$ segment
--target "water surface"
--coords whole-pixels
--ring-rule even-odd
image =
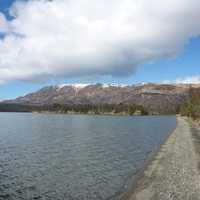
[[[165,140],[176,125],[176,118],[171,116],[147,117],[92,116],[80,115],[69,115],[17,113],[0,113],[0,200],[6,199],[11,200],[30,200],[34,199],[49,200],[105,200],[112,199],[116,200],[121,193],[126,191],[127,186],[134,178],[137,173],[143,166],[145,162],[151,155]]]

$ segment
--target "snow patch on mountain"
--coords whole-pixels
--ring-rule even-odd
[[[57,86],[60,90],[61,89],[64,87],[68,86],[69,87],[80,88],[80,89],[88,86],[89,85],[91,84],[61,84]]]
[[[102,84],[103,89],[104,88],[113,87],[122,87],[120,88],[124,87],[127,87],[129,85],[123,84],[117,84],[111,83],[113,84]]]
[[[78,88],[83,88],[89,86],[94,86],[98,84],[83,84],[79,83],[81,84],[77,83],[79,84],[61,84],[57,86],[59,89],[60,89],[67,86]],[[100,84],[103,88],[112,87],[126,87],[129,85],[123,84],[118,84],[113,83],[109,84]]]
[[[115,87],[122,88],[131,86],[132,85],[124,84],[118,84],[114,83],[104,84],[98,84],[94,83],[96,84],[86,83],[76,83],[72,84],[61,84],[56,86],[57,88],[57,90],[59,90],[65,87],[71,87],[73,88],[77,91],[86,87],[91,86],[98,86],[104,88]],[[147,83],[142,82],[142,83],[135,84],[134,86],[142,86],[146,84]]]

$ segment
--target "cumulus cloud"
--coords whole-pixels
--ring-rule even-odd
[[[10,8],[10,14],[14,18],[10,21],[7,21],[4,16],[0,13],[0,31],[7,32],[6,37],[0,40],[0,83],[6,82],[12,80],[23,80],[31,81],[52,78],[62,78],[103,75],[119,76],[128,75],[134,72],[139,65],[150,61],[176,55],[190,39],[200,34],[200,1],[196,0],[170,0],[166,1],[154,0],[94,0],[90,1],[86,0],[31,0],[27,1],[16,1],[14,5]]]
[[[169,84],[200,84],[200,75],[196,75],[198,76],[193,76],[181,78],[175,79],[177,80],[168,81],[164,81],[164,83]]]

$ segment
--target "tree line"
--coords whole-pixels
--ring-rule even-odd
[[[187,102],[183,105],[182,105],[180,109],[180,113],[182,116],[186,116],[191,117],[194,119],[200,119],[200,91],[197,89],[191,87],[189,90],[189,98],[188,102]]]
[[[60,104],[54,103],[56,104],[46,105],[37,105],[39,106],[31,105],[10,104],[0,104],[0,111],[3,112],[49,112],[70,113],[91,114],[114,114],[135,115],[148,115],[149,113],[143,106],[137,105],[131,104],[133,105],[117,104],[118,105],[112,104],[98,104],[100,105],[92,104],[75,104],[77,105],[69,104]]]
[[[98,104],[100,105],[92,104],[78,104],[74,105],[62,104],[54,104],[52,105],[40,107],[41,108],[37,111],[41,110],[42,111],[49,111],[67,113],[72,113],[91,114],[119,114],[134,115],[138,114],[139,115],[147,115],[149,114],[147,110],[142,106],[135,105],[131,105],[117,104],[119,105],[111,104]]]

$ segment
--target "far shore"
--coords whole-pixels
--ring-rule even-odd
[[[119,113],[110,112],[108,113],[104,112],[106,113],[92,113],[94,112],[89,113],[73,112],[62,112],[54,111],[56,112],[52,111],[34,111],[29,113],[38,114],[55,114],[72,115],[83,115],[94,116],[92,115],[99,116],[175,116],[178,114],[160,114],[156,113],[146,114],[137,113],[133,114],[129,114],[125,112]]]
[[[194,126],[191,120],[178,116],[177,119],[177,127],[172,133],[153,158],[151,162],[146,167],[140,177],[127,193],[122,199],[131,200],[196,200],[200,200],[200,149],[199,151],[200,143],[200,130],[199,126]]]
[[[138,113],[134,114],[130,114],[123,112],[125,113],[89,113],[73,112],[66,112],[50,111],[0,111],[0,113],[21,113],[38,114],[45,114],[54,115],[52,114],[59,115],[77,115],[94,116],[112,116],[129,117],[134,117],[139,116],[137,117],[144,116],[162,116],[178,116],[178,114],[164,114],[166,113],[160,114],[156,113],[146,114],[142,114]]]

